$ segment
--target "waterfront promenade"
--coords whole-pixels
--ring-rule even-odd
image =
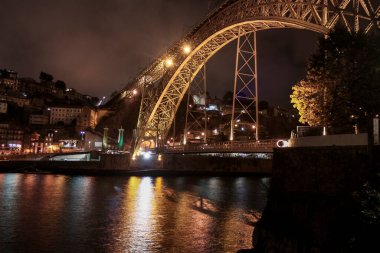
[[[212,175],[270,175],[272,167],[272,163],[271,154],[260,156],[253,154],[243,154],[239,155],[223,154],[182,154],[165,154],[160,156],[152,154],[147,157],[142,156],[133,161],[129,154],[103,154],[99,153],[94,159],[82,160],[68,160],[67,155],[63,159],[15,160],[0,161],[0,171],[7,172],[27,172],[50,173],[75,174],[96,175],[113,175],[117,174],[122,175],[180,175],[197,174]]]

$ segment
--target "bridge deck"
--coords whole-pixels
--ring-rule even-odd
[[[264,140],[266,141],[250,142],[227,142],[211,144],[176,146],[167,147],[164,152],[167,153],[235,153],[239,152],[246,153],[272,153],[274,147],[276,147],[277,140]]]

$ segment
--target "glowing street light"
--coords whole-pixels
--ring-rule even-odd
[[[165,60],[165,66],[168,67],[172,67],[174,64],[173,59],[169,58]]]
[[[85,131],[80,131],[81,139],[84,140],[84,137]]]
[[[183,51],[185,54],[189,54],[191,51],[191,46],[190,45],[186,45],[183,47]]]
[[[137,89],[134,89],[132,92],[133,95],[136,95],[138,93]]]

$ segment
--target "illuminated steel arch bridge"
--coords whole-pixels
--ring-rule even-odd
[[[167,136],[177,110],[190,84],[209,59],[219,50],[234,40],[238,40],[237,57],[237,65],[235,73],[235,93],[239,74],[238,60],[239,54],[244,59],[243,64],[247,64],[249,59],[253,59],[256,64],[256,32],[261,30],[281,28],[291,28],[311,30],[325,35],[339,23],[351,33],[362,31],[366,33],[380,28],[380,4],[378,0],[228,0],[207,16],[207,18],[196,27],[187,35],[167,50],[165,54],[154,61],[150,66],[140,73],[129,87],[137,88],[143,93],[133,150],[136,155],[143,141],[150,139],[155,141],[157,146],[158,140],[164,140]],[[250,80],[243,83],[243,88],[253,81],[256,86],[251,90],[252,100],[257,106],[257,68],[250,66]],[[242,46],[248,44],[251,49],[251,55],[244,57]],[[254,35],[252,42],[247,35]]]

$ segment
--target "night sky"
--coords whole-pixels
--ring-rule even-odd
[[[189,0],[32,0],[2,0],[0,11],[1,37],[0,42],[0,67],[17,71],[21,77],[31,77],[37,79],[41,70],[51,74],[57,79],[65,81],[68,86],[76,89],[80,92],[95,96],[108,95],[121,88],[150,62],[202,20],[208,12],[208,7],[212,8],[222,1]],[[304,77],[306,60],[315,48],[318,34],[306,31],[284,30],[271,30],[258,33],[259,75],[260,96],[272,104],[289,105],[290,86]],[[212,58],[208,65],[208,82],[210,94],[222,97],[226,90],[233,90],[233,75],[235,59],[235,43],[231,43]]]

